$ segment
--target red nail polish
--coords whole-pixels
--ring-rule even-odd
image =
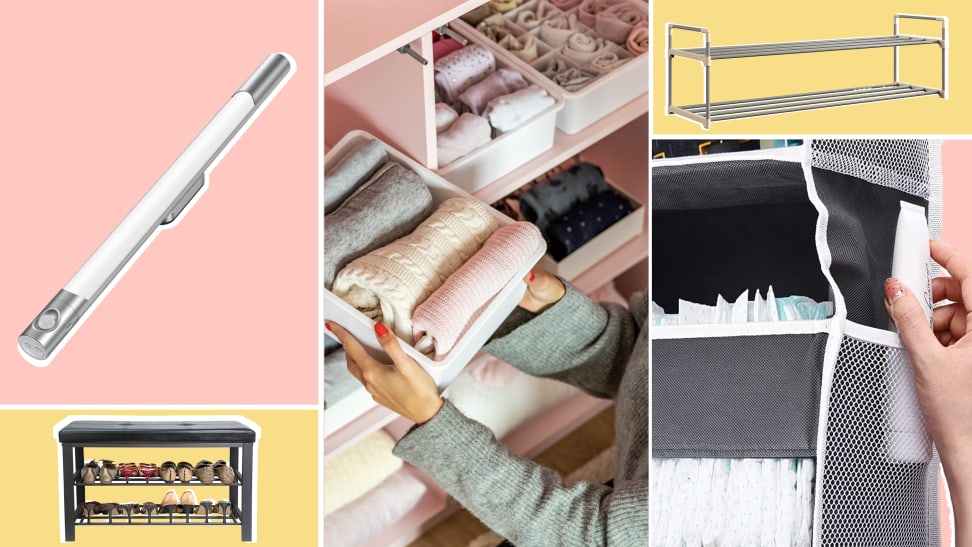
[[[531,270],[529,273],[529,282],[533,282],[535,279],[535,275],[534,271]]]
[[[329,331],[333,330],[332,329],[329,323],[325,322],[325,328]]]
[[[382,338],[388,334],[388,328],[382,323],[380,322],[375,324],[374,330],[378,338]]]

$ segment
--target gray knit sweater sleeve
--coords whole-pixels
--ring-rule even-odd
[[[449,400],[431,420],[410,430],[398,443],[393,453],[426,471],[436,482],[479,519],[519,547],[578,546],[640,546],[648,544],[648,464],[647,337],[640,333],[631,315],[622,306],[599,306],[570,286],[566,295],[556,304],[538,316],[514,313],[486,349],[530,373],[565,379],[596,395],[616,397],[617,452],[614,487],[582,482],[568,487],[557,472],[515,455],[498,442],[487,427],[464,416]]]
[[[558,302],[539,315],[534,316],[518,308],[518,313],[511,314],[498,331],[499,336],[485,346],[484,350],[532,375],[550,377],[570,383],[592,395],[604,398],[615,398],[638,333],[638,328],[631,313],[623,307],[615,304],[597,304],[570,284],[566,284],[566,293]]]

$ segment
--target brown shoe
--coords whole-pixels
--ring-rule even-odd
[[[214,472],[221,483],[226,484],[232,484],[235,480],[235,472],[231,466],[224,460],[217,460],[214,464]]]
[[[184,483],[187,483],[191,481],[193,476],[193,467],[191,463],[184,461],[178,463],[177,470],[177,476],[180,481]]]
[[[161,502],[159,505],[163,510],[171,506],[178,506],[179,500],[174,489],[170,489],[165,492]]]
[[[158,471],[160,476],[163,481],[167,483],[171,483],[175,481],[177,477],[177,468],[175,463],[171,461],[166,461],[161,464]]]
[[[103,484],[111,484],[117,475],[117,467],[112,460],[101,460],[101,467],[98,475],[99,481]]]
[[[93,459],[84,465],[81,471],[81,479],[83,483],[87,485],[94,484],[97,479],[100,472],[98,464]]]
[[[195,476],[197,477],[202,484],[207,485],[212,484],[214,479],[214,464],[208,460],[201,460],[196,465],[194,471]]]

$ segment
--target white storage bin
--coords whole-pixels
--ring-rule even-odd
[[[613,253],[626,242],[641,234],[644,228],[645,214],[645,206],[615,186],[611,185],[614,190],[628,199],[632,206],[632,211],[626,216],[618,221],[558,262],[553,259],[549,254],[545,254],[539,264],[544,269],[567,280],[572,280]]]
[[[535,84],[542,88],[555,99],[554,104],[514,130],[497,136],[488,143],[438,169],[438,174],[468,192],[475,192],[553,147],[558,112],[564,107],[564,100],[560,88],[534,71],[528,71],[513,63],[505,56],[496,55],[496,68],[511,68],[521,73],[528,84]],[[476,43],[489,47],[489,40],[468,26],[456,30],[469,40],[470,44]]]
[[[471,359],[519,302],[527,285],[521,280],[541,257],[546,248],[541,248],[529,262],[489,303],[448,354],[442,360],[434,361],[400,340],[403,349],[431,375],[440,389],[445,387]],[[337,323],[353,334],[369,353],[384,362],[391,362],[381,348],[374,333],[374,322],[325,288],[324,295],[324,321]],[[450,198],[457,197],[471,199],[475,198],[422,166],[404,154],[382,142],[388,152],[388,158],[416,172],[427,184],[436,205]],[[366,139],[379,140],[364,131],[351,131],[325,157],[325,172],[330,164],[343,156],[350,147]],[[511,223],[510,219],[491,208],[500,225]],[[327,229],[325,217],[325,234]]]
[[[501,47],[495,42],[487,38],[461,19],[457,19],[449,25],[465,36],[472,32],[500,58],[508,62],[523,73],[525,77],[542,81],[556,89],[558,94],[564,98],[564,108],[558,112],[556,125],[558,129],[567,134],[575,134],[624,105],[649,91],[649,52],[635,56],[621,66],[600,77],[576,92],[567,92],[546,77],[534,66],[545,61],[552,55],[560,55],[556,50],[533,63],[526,63]],[[507,14],[507,25],[516,34],[523,31],[511,19],[517,11],[528,7],[536,2],[531,2]],[[632,5],[648,14],[648,6],[644,2],[629,0]]]

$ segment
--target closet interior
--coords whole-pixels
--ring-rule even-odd
[[[647,288],[648,231],[644,205],[648,204],[648,70],[638,84],[644,91],[569,133],[553,128],[551,145],[542,151],[532,151],[528,157],[491,156],[491,151],[524,136],[542,139],[533,123],[494,138],[491,143],[476,151],[472,162],[484,165],[501,164],[503,174],[465,175],[456,181],[440,166],[437,145],[433,32],[485,4],[481,1],[436,0],[414,4],[389,3],[379,18],[346,0],[324,3],[324,142],[325,154],[353,130],[364,131],[487,204],[497,203],[533,180],[540,179],[563,164],[583,161],[598,165],[609,184],[636,206],[623,231],[595,246],[608,250],[563,274],[586,293],[627,295]],[[325,520],[338,514],[345,523],[354,506],[371,495],[398,483],[409,507],[390,510],[397,517],[356,539],[362,545],[406,545],[458,509],[458,505],[420,471],[390,459],[390,445],[410,428],[412,423],[375,404],[363,389],[354,390],[336,404],[329,403],[325,386],[324,444],[325,480],[361,488],[367,477],[341,482],[341,475],[352,474],[352,454],[371,454],[383,463],[370,466],[384,471],[369,480],[380,486],[343,504],[325,501]],[[512,451],[529,457],[538,454],[612,404],[548,380],[532,379],[479,355],[451,384],[444,395],[466,401],[457,405],[470,416],[487,424]],[[497,64],[523,68],[466,24],[454,27],[497,56]],[[539,82],[562,107],[562,92],[551,82]],[[513,379],[500,387],[491,380],[509,374]],[[497,396],[515,402],[497,409]],[[522,3],[524,9],[535,9],[543,0]]]

